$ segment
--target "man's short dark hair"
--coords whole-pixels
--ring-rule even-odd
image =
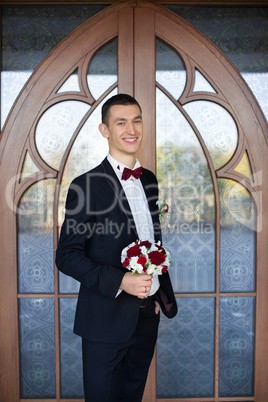
[[[124,106],[131,105],[136,105],[139,107],[141,114],[142,112],[141,107],[135,98],[127,94],[118,94],[110,98],[103,104],[102,109],[102,123],[108,126],[109,120],[109,116],[110,108],[115,105],[126,105]]]

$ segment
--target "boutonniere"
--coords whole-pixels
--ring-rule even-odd
[[[163,222],[165,215],[167,215],[169,211],[169,207],[167,203],[165,201],[161,200],[157,201],[156,202],[156,203],[158,207],[160,218],[161,222]]]

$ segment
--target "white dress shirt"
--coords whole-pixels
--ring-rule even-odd
[[[116,174],[119,179],[127,198],[133,217],[138,235],[140,240],[146,240],[154,242],[154,234],[152,218],[150,212],[148,202],[140,179],[137,179],[132,176],[126,180],[120,180],[124,169],[127,166],[117,161],[109,154],[108,154],[107,158],[114,170]],[[152,295],[158,290],[159,286],[159,280],[158,275],[153,275],[152,287],[151,288],[150,295]],[[137,159],[134,168],[135,169],[141,166]]]

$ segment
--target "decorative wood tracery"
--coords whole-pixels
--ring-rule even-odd
[[[74,140],[87,116],[81,122],[68,146],[58,172],[43,161],[35,147],[35,128],[42,114],[55,103],[68,99],[79,100],[90,104],[93,109],[97,106],[87,87],[86,72],[91,59],[99,47],[118,35],[119,75],[119,91],[131,93],[140,100],[146,119],[145,129],[148,134],[143,151],[140,156],[151,169],[155,170],[155,108],[154,47],[155,35],[175,48],[182,57],[188,72],[188,80],[183,94],[176,104],[183,114],[182,105],[192,100],[209,100],[220,104],[233,116],[238,128],[239,136],[239,144],[233,157],[227,164],[212,175],[215,188],[217,177],[224,177],[237,181],[241,181],[253,196],[260,215],[263,207],[267,208],[267,194],[262,194],[262,206],[260,197],[262,185],[250,180],[234,170],[246,151],[249,157],[253,174],[268,168],[264,150],[267,126],[258,105],[242,79],[222,53],[202,35],[186,22],[155,3],[163,4],[168,2],[130,1],[132,2],[108,2],[116,4],[85,23],[63,41],[40,66],[26,85],[4,127],[1,145],[1,154],[2,159],[0,183],[2,188],[6,188],[10,180],[18,175],[12,194],[16,206],[27,187],[44,178],[57,178],[59,185],[65,163]],[[4,346],[2,364],[9,375],[4,374],[0,392],[6,402],[18,400],[19,391],[18,386],[19,370],[17,293],[16,248],[16,216],[8,207],[3,218],[4,236],[2,235],[1,245],[4,255],[4,265],[9,268],[3,273],[1,289],[5,307],[1,309],[1,319],[8,331],[1,334],[0,344]],[[256,402],[265,402],[264,398],[268,394],[265,376],[267,375],[267,354],[266,347],[268,328],[266,317],[267,311],[267,295],[268,277],[265,271],[266,235],[267,226],[263,226],[263,232],[258,233],[257,307],[256,366]],[[217,94],[199,93],[193,92],[194,82],[194,72],[196,68],[201,72],[216,90]],[[78,68],[80,92],[57,93],[62,83]],[[24,180],[20,181],[20,174],[27,151],[40,171]],[[155,382],[155,359],[145,396],[145,401],[154,401],[156,397]],[[210,170],[214,172],[212,161],[195,127],[193,127],[202,145],[209,162]],[[219,198],[216,194],[217,214],[217,233],[219,233]],[[59,362],[57,364],[57,400],[59,400]],[[218,235],[216,263],[219,275],[219,237]],[[219,283],[216,285],[217,304],[219,308]],[[6,206],[5,195],[2,191],[0,203]],[[217,69],[211,69],[212,60],[217,64]],[[21,3],[10,0],[8,5]],[[216,327],[219,322],[219,315],[216,315]],[[214,360],[217,366],[218,358],[217,354]],[[100,102],[106,96],[107,92],[100,98]],[[59,195],[57,186],[55,198]],[[55,216],[57,216],[57,206],[55,206]],[[57,355],[60,347],[57,342]],[[56,290],[55,300],[59,297]],[[216,387],[218,383],[216,370]],[[60,1],[52,3],[64,4]],[[14,359],[10,359],[10,355],[14,355]],[[218,397],[210,400],[218,401]],[[162,91],[169,95],[161,86]],[[90,52],[88,47],[90,37]],[[8,289],[6,283],[11,284]],[[216,347],[219,341],[217,337]],[[57,274],[55,280],[57,285]]]

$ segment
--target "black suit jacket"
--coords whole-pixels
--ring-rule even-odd
[[[93,341],[106,342],[119,342],[126,341],[133,334],[138,320],[141,301],[139,298],[128,294],[123,291],[116,297],[119,288],[123,277],[127,271],[121,264],[121,253],[122,249],[138,238],[132,214],[121,184],[106,157],[101,164],[92,170],[78,177],[72,183],[67,194],[65,219],[62,227],[56,255],[56,262],[58,269],[64,273],[73,277],[81,283],[76,312],[74,332],[83,337]],[[154,225],[155,241],[161,240],[161,235],[158,210],[156,203],[158,196],[158,189],[156,177],[150,170],[143,169],[141,180],[146,194]],[[162,310],[170,319],[176,315],[177,307],[168,272],[159,277],[161,289],[157,292]]]

